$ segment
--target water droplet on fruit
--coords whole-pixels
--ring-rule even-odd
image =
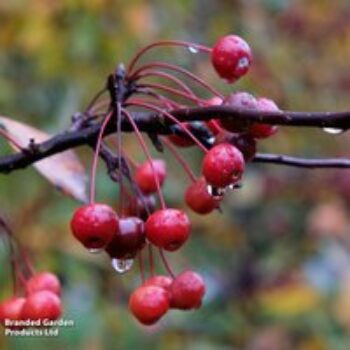
[[[333,128],[323,128],[323,131],[329,134],[333,134],[334,135],[339,134],[345,131],[343,129]]]
[[[238,62],[237,68],[247,68],[249,65],[249,59],[246,57],[242,57]]]
[[[197,48],[193,46],[189,46],[188,49],[191,53],[196,54],[199,52],[198,48]]]
[[[231,185],[227,186],[227,189],[232,191],[238,189],[239,189],[243,186],[242,185],[241,183],[232,183],[234,184],[229,184]]]
[[[214,144],[216,140],[214,136],[209,138],[208,137],[207,142],[208,144],[213,145]]]
[[[211,185],[208,185],[207,188],[208,193],[215,199],[220,199],[224,196],[226,188],[215,187]]]
[[[102,252],[104,250],[101,248],[92,248],[88,249],[89,253],[94,254],[98,254]]]
[[[126,273],[127,272],[132,268],[134,260],[132,259],[120,259],[114,258],[111,260],[112,266],[117,273],[122,274]]]

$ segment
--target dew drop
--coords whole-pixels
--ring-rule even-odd
[[[88,249],[89,253],[94,254],[98,254],[102,252],[104,250],[101,248],[92,248]]]
[[[215,143],[216,139],[214,136],[209,138],[208,137],[207,142],[208,144],[213,145]]]
[[[329,134],[333,134],[334,135],[339,134],[344,132],[344,130],[343,129],[335,128],[323,128],[323,131]]]
[[[247,57],[243,57],[238,61],[237,68],[242,69],[244,69],[248,67],[249,65],[249,59]]]
[[[241,183],[232,183],[234,184],[229,184],[231,185],[227,186],[227,189],[232,191],[235,190],[239,189],[243,186],[242,185]]]
[[[224,188],[215,187],[211,185],[208,185],[207,187],[207,191],[213,198],[218,200],[220,199],[224,196],[225,192],[226,189]]]
[[[189,46],[188,49],[192,54],[197,54],[199,51],[197,47],[193,46]]]
[[[126,273],[127,272],[132,268],[134,260],[132,259],[120,259],[114,258],[111,260],[112,266],[117,273],[122,274]]]

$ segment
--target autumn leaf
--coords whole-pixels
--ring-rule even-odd
[[[67,195],[71,196],[76,199],[83,202],[87,202],[86,185],[86,176],[85,169],[74,151],[69,150],[34,163],[33,166],[37,169],[39,173],[49,180],[55,187]],[[24,148],[28,146],[31,139],[38,143],[43,142],[51,137],[49,134],[25,124],[2,116],[0,116],[0,125],[6,132],[10,138],[14,140],[16,144]],[[18,147],[11,142],[9,142],[10,146],[15,150],[18,151]]]

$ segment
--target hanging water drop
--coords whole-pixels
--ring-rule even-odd
[[[343,129],[335,128],[323,128],[323,131],[329,134],[334,134],[332,135],[340,134],[345,131]]]
[[[189,46],[188,49],[191,53],[196,54],[199,52],[198,48],[194,46]]]
[[[132,259],[120,259],[114,258],[111,260],[112,266],[117,273],[122,274],[126,273],[127,272],[132,268],[134,260]]]
[[[89,253],[94,254],[98,254],[102,252],[104,250],[101,248],[92,248],[88,249]]]
[[[208,185],[207,188],[208,193],[213,197],[213,199],[219,200],[224,196],[226,188],[215,187],[211,185]]]
[[[243,186],[242,185],[241,183],[232,183],[234,184],[229,184],[231,185],[227,186],[227,189],[232,191],[238,189],[239,189]]]

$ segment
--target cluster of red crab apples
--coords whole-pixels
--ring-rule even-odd
[[[0,303],[0,323],[9,329],[18,330],[24,328],[27,322],[36,321],[35,325],[39,327],[49,323],[49,321],[56,321],[61,315],[62,311],[61,298],[60,300],[61,288],[60,282],[55,274],[48,272],[43,272],[34,275],[25,282],[25,296],[14,296]],[[33,326],[30,322],[28,326]]]
[[[135,257],[145,246],[146,242],[162,250],[172,252],[178,250],[188,240],[191,230],[191,223],[186,213],[178,209],[164,207],[155,211],[152,194],[156,192],[166,179],[166,163],[160,159],[152,159],[138,166],[134,174],[135,182],[143,194],[143,198],[134,198],[123,213],[118,214],[108,205],[100,203],[91,203],[77,209],[71,221],[71,228],[74,236],[89,250],[104,250],[113,260],[126,261]],[[218,208],[226,188],[233,188],[241,179],[247,162],[254,156],[256,148],[256,140],[273,135],[277,130],[275,126],[255,123],[248,124],[228,119],[224,121],[213,119],[205,124],[215,137],[215,144],[205,153],[202,163],[201,176],[190,184],[183,196],[189,208],[199,214],[207,214]],[[154,275],[142,283],[130,296],[129,305],[130,310],[141,323],[147,325],[154,324],[171,308],[188,310],[200,307],[205,291],[205,284],[200,274],[187,270],[176,276]],[[220,77],[231,83],[246,74],[252,61],[251,51],[247,43],[238,36],[228,35],[217,41],[211,52],[212,65]],[[223,99],[215,95],[208,101],[208,105],[223,105],[259,111],[277,111],[278,108],[274,102],[265,98],[257,98],[245,92],[235,92]],[[177,147],[186,147],[194,144],[191,139],[177,135],[172,135],[167,138]],[[151,213],[146,213],[145,206],[152,207]]]

